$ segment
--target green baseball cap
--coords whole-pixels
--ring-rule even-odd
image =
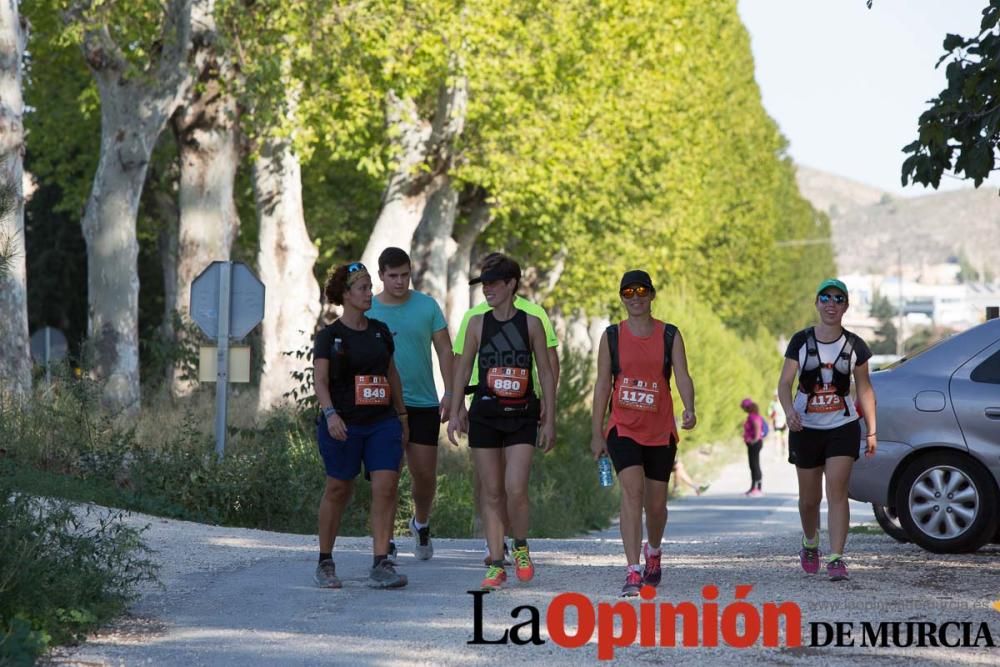
[[[829,278],[821,282],[816,291],[817,296],[823,292],[826,288],[835,288],[841,291],[845,296],[849,296],[847,286],[841,280],[833,278]]]

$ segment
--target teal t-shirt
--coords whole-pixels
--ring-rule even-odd
[[[441,308],[433,298],[418,291],[411,290],[409,299],[401,305],[386,305],[379,302],[378,298],[373,298],[371,308],[365,316],[380,320],[387,324],[392,333],[395,346],[394,360],[402,382],[404,404],[413,407],[438,407],[439,401],[434,379],[431,355],[433,333],[448,327]]]

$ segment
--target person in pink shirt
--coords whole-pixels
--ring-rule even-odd
[[[743,426],[743,439],[747,447],[749,465],[751,474],[751,488],[744,494],[751,497],[759,497],[764,494],[761,488],[762,480],[762,473],[760,463],[760,456],[763,443],[764,423],[756,403],[751,398],[744,398],[741,403],[741,408],[748,414]]]

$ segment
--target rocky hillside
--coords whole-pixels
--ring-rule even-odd
[[[841,274],[857,272],[881,273],[895,270],[900,251],[905,267],[916,268],[922,265],[942,263],[963,253],[978,270],[989,268],[995,273],[1000,264],[1000,197],[995,187],[985,185],[981,188],[928,194],[912,197],[890,195],[878,189],[835,175],[799,166],[797,178],[801,192],[817,208],[830,216],[838,268]]]

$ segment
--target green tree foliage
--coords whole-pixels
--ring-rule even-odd
[[[792,163],[783,157],[784,141],[762,109],[747,37],[732,2],[715,2],[709,12],[703,3],[679,1],[668,3],[629,3],[627,7],[600,5],[598,15],[568,34],[579,35],[583,46],[566,62],[570,73],[559,73],[559,81],[570,81],[559,108],[586,115],[575,125],[569,121],[558,126],[563,150],[551,162],[570,165],[554,172],[547,187],[557,195],[549,199],[527,197],[493,227],[489,237],[495,244],[514,237],[523,248],[521,229],[554,220],[549,240],[521,251],[544,264],[558,244],[565,245],[572,259],[549,303],[572,303],[591,312],[604,312],[616,302],[616,282],[622,271],[637,264],[648,268],[659,284],[682,284],[710,302],[726,323],[751,333],[760,322],[772,330],[789,328],[809,319],[808,298],[811,287],[834,268],[828,243],[776,249],[775,241],[829,239],[828,221],[816,214],[797,192]],[[529,159],[550,146],[543,129],[519,133],[532,138],[534,150],[522,153]],[[712,35],[713,49],[703,49],[705,36]],[[553,32],[563,45],[566,32]]]
[[[333,263],[360,255],[380,205],[380,196],[395,159],[384,115],[389,92],[413,101],[421,118],[431,117],[439,91],[458,75],[468,78],[469,104],[451,173],[457,189],[485,193],[495,217],[478,247],[504,249],[544,274],[563,255],[566,269],[545,305],[601,315],[616,307],[617,279],[626,268],[645,266],[660,287],[674,286],[705,300],[726,324],[751,337],[762,324],[770,332],[788,332],[812,320],[811,288],[834,270],[828,220],[800,197],[783,138],[761,105],[747,36],[732,0],[609,3],[580,0],[541,4],[524,0],[396,3],[385,0],[319,2],[220,0],[217,13],[226,47],[240,66],[241,79],[235,84],[251,146],[265,131],[293,136],[302,159],[306,223],[322,254],[316,269],[321,276]],[[99,147],[99,99],[76,45],[76,36],[57,19],[65,0],[51,0],[26,8],[33,23],[29,160],[40,181],[59,185],[55,209],[77,215],[87,196]],[[145,334],[158,324],[155,208],[144,204],[139,221],[144,270],[140,320]],[[102,3],[99,7],[136,19],[129,62],[139,63],[156,33],[152,4]],[[243,170],[237,258],[253,259],[256,245],[252,192]],[[283,124],[289,104],[295,104],[297,127]]]
[[[750,397],[765,406],[776,387],[782,364],[782,357],[773,340],[762,328],[755,336],[744,338],[728,327],[710,305],[687,290],[672,288],[657,292],[653,307],[655,317],[676,325],[684,338],[689,368],[695,385],[698,427],[689,434],[682,432],[682,438],[698,444],[727,440],[738,436],[737,426],[741,424],[745,416],[740,407],[742,398]]]
[[[945,52],[938,62],[938,67],[946,63],[947,87],[930,101],[930,106],[919,118],[917,139],[902,149],[909,155],[903,163],[901,179],[904,186],[911,182],[938,187],[943,173],[952,172],[973,182],[977,188],[995,168],[997,143],[1000,138],[1000,0],[990,0],[983,10],[979,33],[968,38],[955,34],[947,34],[942,45]]]
[[[895,354],[897,347],[897,329],[892,319],[897,315],[897,310],[884,294],[876,292],[873,298],[869,314],[880,321],[880,327],[875,331],[876,339],[870,344],[873,354]]]

